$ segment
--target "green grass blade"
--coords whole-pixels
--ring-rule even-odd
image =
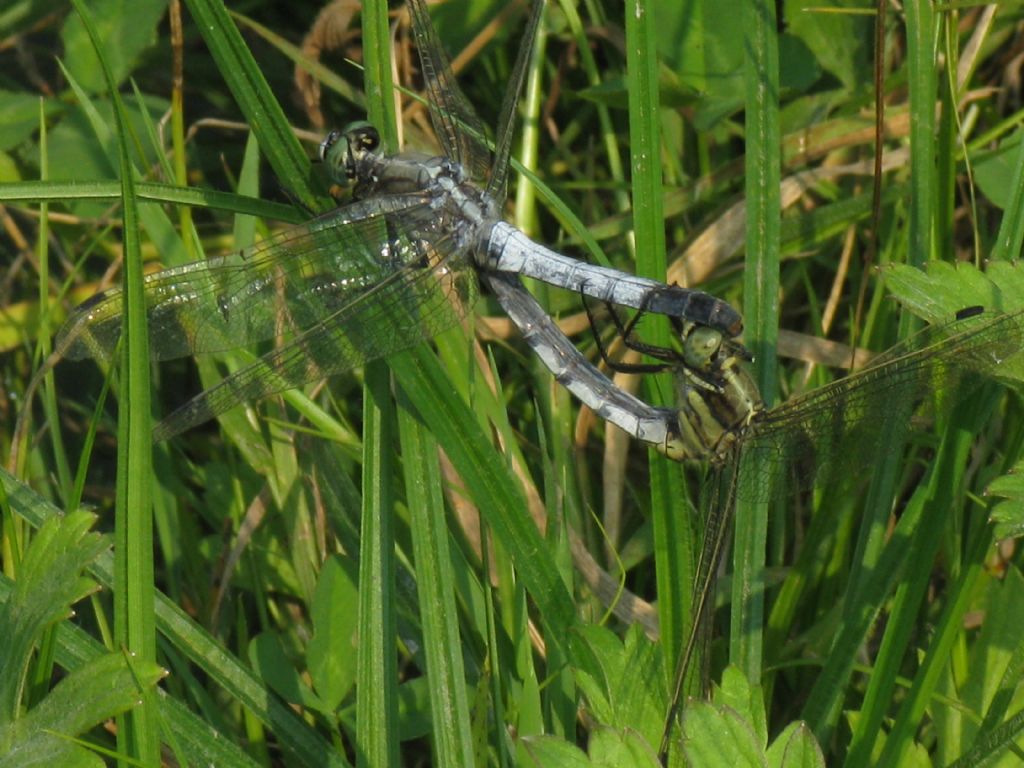
[[[221,74],[224,78],[281,184],[309,209],[318,210],[330,205],[329,199],[314,190],[311,180],[309,161],[290,128],[277,98],[269,87],[260,69],[223,4],[217,0],[186,0],[186,4],[204,38]]]
[[[389,369],[385,363],[376,360],[367,366],[363,392],[364,406],[361,539],[359,580],[360,590],[360,637],[357,665],[357,766],[392,766],[398,764],[398,677],[396,661],[395,560],[394,524],[393,519],[396,497],[392,482],[396,471],[396,410],[391,394]],[[386,3],[367,2],[363,10],[364,49],[368,52],[365,86],[370,121],[381,131],[384,145],[394,151],[398,150]]]
[[[779,58],[775,4],[770,2],[744,3],[745,35],[745,165],[746,171],[745,198],[747,215],[744,287],[745,344],[754,356],[756,381],[767,406],[775,402],[779,303],[780,236],[781,230],[780,169]],[[736,500],[730,635],[730,662],[739,666],[753,685],[762,683],[766,550],[768,526],[768,504]],[[757,460],[744,462],[741,484],[772,476],[767,467],[755,466]]]
[[[49,306],[49,205],[43,201],[40,206],[40,221],[37,250],[37,257],[39,265],[39,305],[48,309],[41,314],[39,330],[39,346],[42,360],[48,358],[51,352],[50,334],[51,330]],[[50,430],[52,450],[57,464],[57,471],[63,498],[69,501],[74,495],[70,469],[61,430],[55,428]],[[52,370],[46,376],[44,384],[43,399],[47,422],[55,425],[59,422],[56,394]],[[49,170],[47,130],[43,112],[41,108],[40,113],[40,182],[46,184]]]
[[[939,187],[936,175],[936,112],[937,78],[935,60],[935,45],[938,21],[934,6],[930,2],[914,0],[906,5],[906,26],[910,111],[911,192],[909,198],[909,242],[908,259],[911,264],[920,265],[936,257],[934,247],[936,226],[936,193]]]
[[[662,151],[660,130],[661,110],[658,76],[657,38],[658,5],[642,0],[630,0],[625,9],[632,204],[637,273],[663,280],[666,273],[665,234],[663,207]],[[679,469],[650,450],[650,491],[659,600],[659,617],[663,623],[666,658],[677,659],[686,630],[695,620],[689,613],[692,609],[689,598],[693,587],[693,548],[689,544],[694,528],[685,523],[687,511],[677,501],[681,499]],[[665,376],[648,380],[646,391],[652,402],[664,403],[665,393],[672,391]],[[650,329],[650,342],[660,346],[668,345],[667,326],[662,323]],[[666,664],[669,675],[674,665]]]
[[[899,588],[865,698],[862,714],[854,731],[847,765],[869,765],[878,756],[872,757],[883,720],[887,715],[902,660],[912,645],[911,640],[930,585],[930,572],[911,568]],[[933,700],[939,675],[949,663],[952,644],[963,625],[963,616],[973,596],[972,586],[979,576],[986,552],[991,543],[991,530],[984,523],[971,526],[973,543],[966,548],[967,562],[950,592],[956,596],[946,604],[942,619],[937,623],[938,631],[930,640],[930,647],[917,673],[909,696],[903,703],[897,723],[886,738],[885,753],[890,757],[881,764],[894,764],[893,757],[911,746],[915,732],[922,726],[923,704]],[[911,563],[931,562],[952,522],[949,518],[972,446],[973,437],[989,418],[998,398],[985,396],[969,401],[952,416],[952,425],[964,420],[963,429],[949,429],[933,464],[931,482],[920,487],[928,490],[928,516],[918,528],[906,559]]]
[[[547,630],[546,643],[564,646],[570,627],[575,620],[575,607],[568,591],[555,570],[548,565],[548,545],[543,541],[529,516],[520,491],[508,468],[494,451],[473,415],[465,405],[450,397],[446,377],[434,358],[418,349],[400,355],[402,365],[395,365],[394,370],[405,394],[446,453],[471,494],[475,503],[515,565],[518,576],[536,604],[538,613]]]
[[[459,629],[453,563],[450,553],[441,477],[437,463],[437,445],[422,426],[405,408],[399,411],[399,427],[402,434],[403,464],[411,522],[410,526],[418,585],[418,590],[432,719],[431,735],[435,764],[468,768],[473,765],[473,743],[466,686],[466,674]]]
[[[642,0],[631,0],[627,3],[625,19],[629,92],[631,180],[634,229],[637,245],[637,270],[639,274],[661,279],[666,273],[662,175],[661,170],[660,113],[656,27],[657,22],[656,5]],[[668,337],[663,333],[662,338],[654,338],[654,343],[664,344]]]
[[[116,138],[119,151],[119,174],[121,179],[125,261],[124,288],[126,298],[121,361],[122,382],[127,396],[121,405],[119,422],[118,483],[115,530],[118,579],[115,588],[115,629],[119,646],[142,661],[156,661],[156,631],[153,616],[152,464],[151,443],[149,355],[139,236],[139,219],[134,188],[134,169],[130,158],[124,108],[91,17],[83,5],[75,0],[74,5],[91,39],[106,78],[114,108]],[[155,701],[151,695],[143,694],[143,706],[128,713],[122,718],[123,728],[118,734],[121,750],[148,762],[157,762],[160,742]]]
[[[397,694],[394,538],[392,519],[395,499],[391,481],[394,470],[394,414],[392,408],[381,408],[380,403],[391,403],[390,378],[386,367],[382,365],[368,368],[364,396],[364,444],[362,481],[363,495],[359,577],[360,593],[358,662],[357,667],[357,765],[372,766],[397,765],[398,752],[397,723]]]
[[[995,244],[989,256],[993,260],[1009,260],[1019,258],[1024,244],[1024,140],[1018,143],[1017,155],[1009,187],[1012,196],[1005,207]]]

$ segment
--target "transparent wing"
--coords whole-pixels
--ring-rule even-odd
[[[697,657],[705,662],[701,671],[700,689],[707,690],[710,682],[706,679],[708,649],[711,631],[711,619],[715,606],[716,573],[727,539],[738,479],[736,462],[731,462],[724,466],[712,467],[702,494],[701,507],[706,510],[701,548],[695,568],[690,611],[693,620],[685,635],[685,641],[676,660],[668,709],[666,713],[659,753],[659,758],[664,765],[678,709],[693,662]]]
[[[475,273],[467,269],[451,270],[451,263],[465,263],[460,254],[445,254],[420,242],[398,237],[391,244],[396,251],[406,250],[416,254],[407,257],[395,254],[410,264],[354,296],[344,290],[339,296],[336,308],[302,333],[198,395],[158,424],[154,430],[154,440],[164,440],[212,418],[243,402],[253,401],[360,366],[366,362],[406,349],[453,326],[464,316],[477,294]],[[428,261],[426,266],[412,267],[424,259]]]
[[[451,68],[450,61],[433,26],[424,0],[409,0],[413,30],[422,68],[432,122],[445,155],[459,163],[475,181],[482,181],[488,178],[491,155],[484,142],[484,128],[483,123],[457,83]]]
[[[394,218],[401,214],[411,219],[424,202],[421,195],[400,195],[346,206],[277,234],[251,249],[158,272],[145,278],[144,287],[153,359],[162,360],[231,349],[310,328],[334,313],[344,303],[406,265],[403,259],[417,258],[416,254],[393,249]],[[55,346],[59,355],[73,359],[110,356],[119,338],[124,301],[120,289],[111,289],[93,297],[75,310],[59,334]]]
[[[799,487],[810,486],[817,475],[841,465],[843,473],[849,473],[901,448],[901,440],[891,438],[894,424],[904,431],[912,426],[911,416],[924,402],[948,410],[962,393],[965,378],[972,375],[993,376],[999,373],[1001,364],[1024,347],[1024,313],[1004,314],[987,313],[928,328],[884,353],[868,368],[763,413],[750,427],[739,443],[743,461],[786,472]],[[768,491],[770,477],[761,482],[746,483],[740,492],[745,497]]]
[[[505,93],[497,126],[496,142],[493,164],[487,190],[493,199],[504,202],[506,195],[509,161],[513,131],[513,114],[520,97],[526,73],[536,43],[538,30],[544,6],[544,0],[533,0],[533,6],[523,36],[523,41],[519,49],[510,80]]]
[[[792,470],[790,488],[810,486],[819,473],[839,467],[848,475],[901,447],[902,436],[911,426],[910,416],[920,404],[938,394],[944,397],[945,408],[951,407],[961,393],[966,375],[996,376],[1002,364],[1024,347],[1024,313],[1001,315],[987,313],[928,328],[875,358],[870,367],[761,414],[741,438],[729,461],[713,470],[703,542],[696,570],[693,594],[694,621],[676,665],[673,690],[659,755],[665,756],[686,677],[708,627],[707,618],[714,601],[715,574],[724,546],[736,499],[765,500],[772,491],[771,483],[781,470]],[[767,471],[767,477],[748,477],[751,471]]]
[[[504,201],[505,197],[512,135],[512,117],[520,96],[525,76],[535,44],[544,4],[543,0],[535,0],[531,12],[504,97],[497,126],[495,151],[492,155],[486,144],[483,123],[457,83],[448,58],[432,24],[424,0],[408,0],[424,76],[432,122],[446,155],[460,163],[476,182],[487,181],[487,191],[495,200]]]

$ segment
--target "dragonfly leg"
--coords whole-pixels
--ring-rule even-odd
[[[664,362],[656,364],[630,364],[611,360],[601,340],[593,312],[586,294],[581,291],[582,300],[588,316],[592,332],[603,360],[616,372],[637,373],[656,373],[668,370],[679,370],[696,388],[715,393],[721,393],[726,385],[724,378],[718,374],[718,366],[713,364],[720,346],[720,333],[689,323],[676,316],[668,316],[674,331],[688,352],[681,353],[672,348],[644,343],[635,336],[635,328],[646,313],[645,306],[651,294],[644,298],[638,311],[628,322],[624,322],[613,304],[609,302],[604,302],[606,309],[626,347]],[[695,338],[699,335],[703,338],[705,334],[711,334],[711,345],[699,356],[692,353]]]
[[[588,319],[592,334],[602,360],[614,371],[620,373],[658,373],[668,370],[673,366],[669,362],[653,364],[637,364],[627,363],[611,358],[602,340],[593,311],[587,296],[581,292],[583,303]],[[645,347],[650,346],[637,341],[632,337],[632,333],[636,316],[625,326],[611,303],[604,303],[612,318],[618,333],[627,347],[631,349],[637,349],[634,344]],[[661,352],[667,351],[662,348],[650,347]],[[659,357],[656,353],[651,357]]]

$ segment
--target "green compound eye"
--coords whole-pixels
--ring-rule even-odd
[[[687,366],[697,369],[704,369],[709,367],[712,359],[721,347],[722,343],[722,333],[714,329],[702,326],[698,326],[686,336],[683,342],[683,358]]]
[[[381,143],[379,131],[371,124],[365,121],[358,121],[348,125],[344,131],[345,136],[358,155],[364,152],[373,152],[379,149]]]
[[[319,160],[326,165],[332,181],[338,184],[346,185],[352,182],[356,175],[358,161],[367,154],[376,152],[380,146],[380,134],[373,125],[365,121],[358,121],[350,124],[341,131],[331,131],[320,145],[318,152]]]

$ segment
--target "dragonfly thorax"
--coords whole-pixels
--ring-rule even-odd
[[[394,213],[401,211],[412,231],[447,233],[454,237],[456,247],[475,250],[483,246],[484,236],[501,216],[499,206],[489,194],[471,181],[463,166],[450,158],[413,152],[385,155],[381,150],[379,132],[369,123],[363,121],[351,124],[342,131],[333,131],[321,143],[319,154],[333,180],[344,186],[354,186],[353,194],[356,199],[389,198],[393,200]]]

